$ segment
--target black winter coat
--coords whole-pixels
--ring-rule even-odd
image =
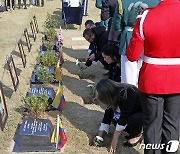
[[[93,28],[92,27],[93,32],[95,35],[95,41],[94,43],[90,43],[89,49],[92,50],[90,54],[91,56],[91,54],[95,54],[95,61],[101,60],[100,61],[103,59],[102,52],[103,47],[108,43],[108,31],[105,30],[107,29],[103,26],[98,26]],[[91,66],[92,62],[89,60],[87,60],[85,65],[87,66]]]
[[[112,80],[117,82],[121,82],[121,74],[120,63],[115,62],[109,65],[109,77],[108,78]]]
[[[140,99],[140,94],[137,88],[138,87],[132,86],[134,85],[129,85],[129,87],[123,91],[118,95],[125,96],[126,96],[126,99],[122,101],[120,99],[118,102],[118,106],[121,112],[120,115],[120,117],[117,123],[119,124],[117,125],[125,126],[127,123],[130,116],[135,113],[142,112],[142,109]],[[114,113],[113,109],[111,108],[107,109],[105,111],[104,117],[102,123],[108,124],[110,125],[112,121]]]
[[[114,15],[115,10],[118,3],[117,4],[117,0],[102,0],[102,4],[101,15],[101,20],[105,20],[104,21],[111,17],[115,16]]]

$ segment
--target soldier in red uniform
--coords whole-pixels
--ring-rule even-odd
[[[160,153],[164,154],[171,151],[176,153],[178,149],[175,148],[176,152],[171,149],[169,150],[168,146],[173,142],[171,140],[179,141],[180,115],[180,44],[179,46],[180,38],[180,0],[161,0],[157,7],[146,9],[142,14],[141,18],[138,18],[135,25],[130,43],[126,52],[127,57],[129,61],[134,61],[138,60],[144,46],[144,57],[142,66],[140,72],[139,76],[138,87],[141,92],[141,98],[143,110],[143,118],[144,138],[145,144],[165,144],[164,148],[160,150],[161,148],[154,150],[151,149],[149,150],[145,148],[145,154],[153,154],[155,153],[160,154]]]

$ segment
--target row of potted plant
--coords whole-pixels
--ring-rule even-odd
[[[39,65],[38,70],[37,68],[34,72],[34,82],[32,83],[52,83],[56,81],[55,76],[54,78],[54,73],[50,71],[50,67],[56,67],[56,66],[58,62],[58,58],[57,56],[59,51],[57,49],[56,45],[57,37],[55,27],[56,29],[57,22],[56,20],[52,18],[52,16],[48,13],[45,21],[43,26],[44,28],[44,32],[45,32],[44,36],[42,40],[42,47],[40,47],[40,51],[39,55],[37,59],[37,65]]]
[[[52,18],[52,17],[48,12],[44,25],[43,24],[45,34],[42,40],[42,46],[40,47],[40,51],[38,56],[37,59],[37,63],[35,69],[35,70],[32,75],[31,83],[47,83],[53,83],[55,80],[56,82],[55,73],[55,67],[57,66],[59,58],[59,48],[57,47],[56,46],[57,39],[56,30],[55,30],[57,22],[56,20]],[[40,113],[45,112],[47,109],[49,104],[48,100],[48,96],[45,94],[41,94],[43,95],[33,95],[29,97],[23,98],[22,101],[26,104],[28,112],[32,115],[36,116]]]

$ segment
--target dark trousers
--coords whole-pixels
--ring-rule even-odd
[[[135,137],[140,136],[140,135],[142,131],[142,114],[140,111],[139,113],[135,113],[129,116],[127,124],[127,126],[124,131],[128,133],[130,138],[134,138]],[[115,127],[118,121],[115,121],[113,118],[112,122]]]
[[[12,5],[13,9],[15,6],[15,2],[16,1],[12,0]],[[7,6],[10,6],[10,0],[7,0]],[[5,4],[6,2],[6,0],[5,0]]]
[[[20,9],[21,4],[21,0],[18,0],[18,5]],[[23,0],[24,5],[25,9],[27,7],[26,4],[26,0]]]
[[[167,143],[171,140],[179,140],[179,136],[180,118],[180,94],[159,95],[150,95],[142,93],[141,94],[141,100],[143,111],[143,121],[144,139],[144,143],[147,144],[151,143],[152,144],[163,144],[167,145]],[[145,149],[145,154],[166,154],[166,147],[162,150],[158,149],[154,150],[149,150]]]
[[[124,131],[126,131],[129,135],[132,138],[136,137],[140,135],[142,131],[142,112],[135,112],[137,113],[133,113],[126,118],[128,118],[127,122],[127,126]],[[112,121],[112,123],[116,128],[116,125],[118,121],[118,119],[114,120],[116,119],[113,119],[114,112],[113,111],[110,107],[109,109],[106,109],[105,112],[104,117],[102,122],[106,124],[109,124],[110,125]]]
[[[128,119],[127,126],[124,131],[126,131],[129,135],[130,138],[133,138],[141,135],[142,131],[142,112],[137,112],[139,113],[135,113],[131,115]]]

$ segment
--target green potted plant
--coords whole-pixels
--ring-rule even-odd
[[[29,97],[23,98],[22,101],[27,107],[28,111],[30,115],[37,116],[42,113],[45,112],[46,108],[47,110],[48,104],[48,99],[49,99],[47,95],[44,94],[40,96],[34,95],[33,95]]]
[[[39,55],[37,59],[42,65],[50,67],[51,66],[56,66],[56,65],[58,62],[58,56],[57,58],[56,54],[54,50],[48,50],[48,51],[43,54],[45,55],[40,56]]]
[[[36,78],[36,80],[40,81],[38,82],[46,83],[50,83],[54,81],[54,77],[49,71],[47,67],[42,65],[39,65],[39,67],[37,71],[35,72]]]
[[[49,50],[53,50],[54,45],[55,46],[54,42],[46,41],[48,40],[43,40],[42,44],[43,42],[43,45],[42,50],[45,51]]]
[[[52,17],[48,12],[47,15],[47,16],[43,26],[45,30],[47,40],[51,42],[54,41],[55,36],[56,34],[56,30],[55,30],[57,23],[58,22],[54,19]]]

